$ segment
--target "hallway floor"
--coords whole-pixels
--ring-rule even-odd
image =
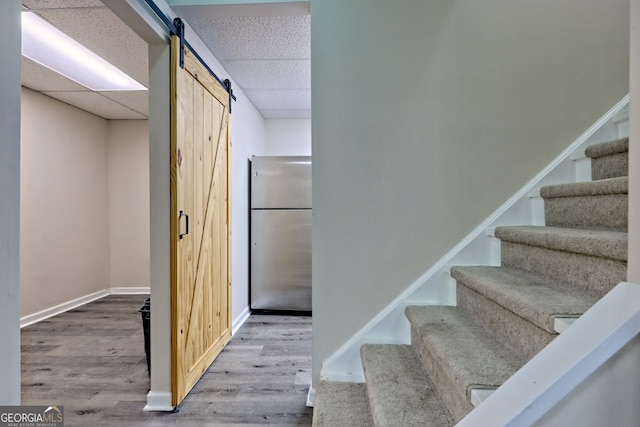
[[[182,426],[311,426],[312,409],[305,406],[311,375],[311,317],[253,315],[244,324],[187,397],[176,413],[143,413],[150,382],[147,371],[140,314],[138,310],[146,297],[142,295],[112,295],[22,329],[22,405],[63,405],[65,414],[65,426],[161,426],[178,424]]]

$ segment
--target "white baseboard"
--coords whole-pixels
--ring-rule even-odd
[[[81,306],[109,295],[125,295],[129,294],[133,295],[142,294],[149,294],[151,288],[147,287],[117,287],[113,288],[109,288],[89,294],[84,296],[46,309],[20,318],[20,327],[22,328],[33,324],[59,314],[63,313]]]
[[[239,329],[246,321],[249,318],[250,314],[250,310],[248,306],[247,306],[237,319],[234,320],[232,326],[232,336],[236,334],[236,333]]]
[[[150,287],[113,287],[109,289],[111,295],[137,295],[150,294]]]
[[[311,407],[313,408],[315,404],[316,390],[315,388],[311,386],[309,389],[307,398],[306,405],[307,407]]]
[[[22,328],[33,324],[51,317],[60,314],[109,295],[110,293],[108,289],[106,289],[69,301],[23,317],[20,320],[20,327]]]
[[[153,411],[168,412],[172,412],[176,409],[172,404],[172,397],[171,392],[167,392],[149,391],[147,395],[147,404],[142,411],[149,412]]]

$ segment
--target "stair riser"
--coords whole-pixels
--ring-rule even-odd
[[[591,159],[592,180],[596,180],[627,176],[628,174],[628,152],[619,153],[597,158]]]
[[[411,336],[412,344],[425,370],[432,380],[442,399],[457,423],[469,413],[474,407],[467,398],[467,391],[457,389],[456,385],[446,374],[442,366],[434,356],[430,353],[429,348],[418,329],[413,326],[411,328]]]
[[[318,387],[313,414],[313,420],[312,427],[329,427],[339,425],[347,425],[355,427],[370,427],[372,423],[366,392],[366,388],[365,384],[352,383],[330,383],[322,381]]]
[[[501,241],[501,260],[503,266],[522,269],[548,279],[565,283],[575,289],[584,291],[599,298],[603,296],[617,284],[626,279],[627,262],[626,262],[567,252],[563,252],[540,247],[505,241]]]
[[[457,291],[457,304],[466,311],[474,316],[481,325],[488,331],[493,331],[497,339],[524,357],[530,359],[549,343],[556,336],[537,326],[477,292],[458,282]]]
[[[628,194],[615,194],[613,195],[583,196],[575,197],[562,197],[544,200],[546,226],[617,231],[627,231],[628,211]]]
[[[384,427],[397,425],[401,426],[440,427],[453,426],[453,421],[442,401],[436,393],[434,384],[427,378],[419,360],[413,348],[407,345],[364,345],[361,349],[361,355],[366,382],[367,394],[374,426]]]

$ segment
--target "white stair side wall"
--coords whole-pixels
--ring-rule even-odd
[[[544,225],[544,215],[542,203],[534,200],[543,185],[577,182],[575,159],[584,158],[584,152],[587,146],[619,137],[613,118],[622,117],[629,100],[628,94],[566,149],[536,176],[422,275],[323,362],[320,375],[323,380],[337,381],[364,382],[364,375],[360,358],[360,347],[366,343],[408,344],[410,340],[410,325],[403,313],[406,305],[456,305],[455,282],[448,274],[450,265],[500,265],[500,248],[498,239],[487,234],[487,230],[498,226],[515,225]],[[590,165],[588,172],[590,177]]]
[[[540,352],[462,420],[456,427],[501,426],[509,427],[577,425],[582,426],[601,426],[605,425],[628,426],[640,425],[640,408],[635,400],[640,393],[640,365],[636,362],[640,356],[640,285],[622,282],[618,285]]]
[[[640,426],[640,407],[637,403],[637,398],[640,394],[640,369],[638,369],[638,360],[640,356],[640,336],[637,336],[604,364],[592,375],[579,385],[536,423],[536,427],[547,427],[576,425],[581,427],[622,426]]]

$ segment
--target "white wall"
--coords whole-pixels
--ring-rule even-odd
[[[22,317],[110,287],[148,287],[150,283],[149,206],[149,167],[148,122],[144,120],[106,120],[31,90],[22,88],[22,178],[21,204],[22,226],[21,232],[22,252]]]
[[[19,320],[20,306],[20,244],[19,240],[20,220],[20,76],[21,69],[20,60],[20,18],[21,2],[17,0],[4,1],[0,18],[0,26],[5,34],[0,40],[0,94],[0,129],[2,133],[0,140],[0,219],[0,281],[0,343],[0,401],[0,405],[20,405],[20,324]]]
[[[167,44],[151,44],[149,48],[149,104],[150,108],[149,123],[150,213],[150,273],[151,283],[150,296],[155,308],[151,320],[151,389],[147,398],[147,408],[157,410],[169,410],[171,406],[171,286],[170,225],[170,96],[170,77],[166,71],[170,66],[170,50]]]
[[[542,1],[531,2],[455,0],[419,1],[323,0],[312,5],[312,97],[314,170],[313,289],[314,334],[313,353],[314,382],[318,380],[321,363],[378,312],[627,93],[628,87],[628,0],[601,2],[596,0]]]
[[[264,120],[241,90],[236,89],[237,102],[233,102],[231,118],[232,124],[232,266],[232,317],[234,325],[248,314],[249,302],[249,173],[249,161],[252,155],[264,155],[265,145],[265,136]],[[221,67],[213,69],[222,76],[227,76],[226,72]],[[212,55],[208,61],[214,61]]]
[[[150,240],[149,177],[149,133],[147,120],[110,120],[107,129],[109,197],[109,252],[110,266],[109,283],[110,287],[150,287]]]
[[[21,312],[23,316],[78,298],[109,287],[109,224],[107,150],[107,120],[23,87],[22,93],[21,176]]]
[[[311,119],[267,119],[265,122],[265,155],[276,156],[307,156],[311,155]]]

